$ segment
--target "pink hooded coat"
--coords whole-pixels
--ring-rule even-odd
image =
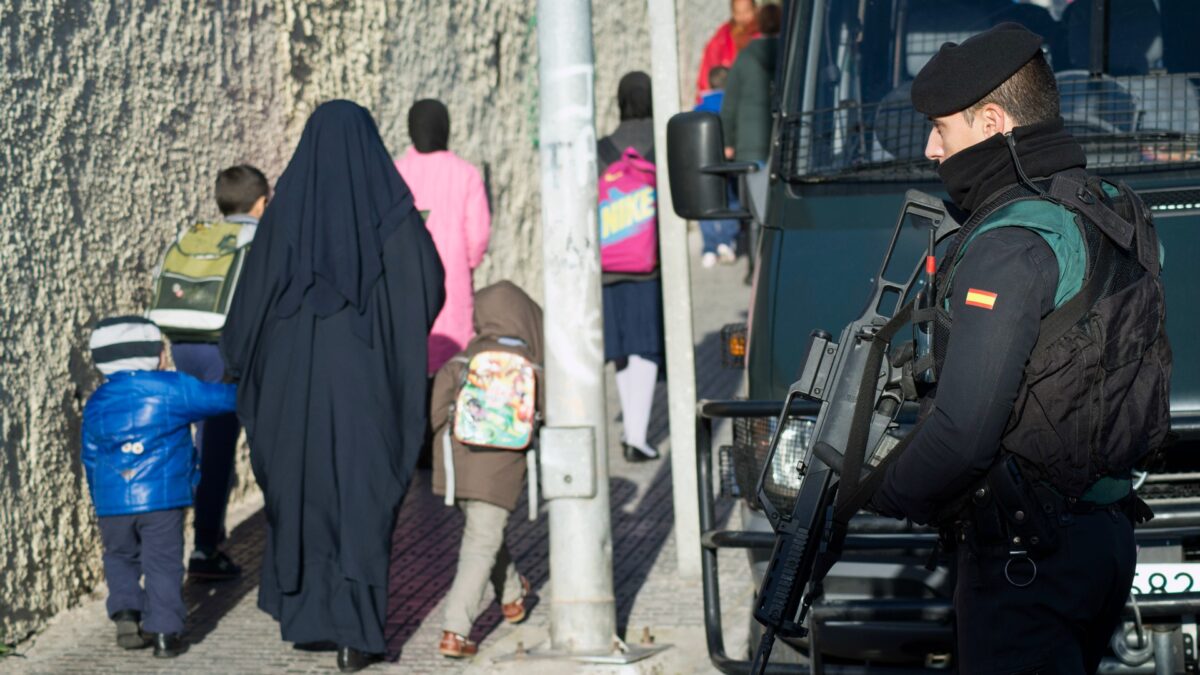
[[[431,330],[429,341],[428,373],[435,373],[448,360],[463,349],[473,335],[473,270],[480,264],[487,249],[490,235],[490,212],[483,183],[477,168],[449,151],[421,153],[410,147],[396,163],[396,167],[414,195],[417,209],[428,212],[426,224],[444,266],[446,301]]]

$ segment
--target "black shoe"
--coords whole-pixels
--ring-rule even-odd
[[[657,450],[651,449],[647,451],[625,443],[623,443],[624,456],[627,462],[634,463],[660,459],[660,455]]]
[[[188,567],[188,575],[191,579],[209,581],[234,579],[241,575],[241,569],[226,553],[219,551],[202,551],[198,549],[189,560]]]
[[[147,635],[154,645],[154,650],[153,655],[158,658],[173,658],[182,654],[187,651],[188,646],[179,634],[156,633]]]
[[[145,648],[150,644],[140,631],[140,612],[133,610],[122,610],[112,615],[111,619],[115,622],[117,631],[116,642],[122,648],[131,650]]]
[[[332,641],[312,641],[314,642],[293,643],[293,649],[300,651],[311,652],[335,652],[339,649],[337,644]]]
[[[343,646],[338,649],[337,660],[337,664],[339,671],[348,673],[360,671],[375,663],[380,662],[384,659],[384,654],[374,654],[363,652],[353,648]]]

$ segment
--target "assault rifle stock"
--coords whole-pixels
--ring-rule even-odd
[[[791,385],[777,423],[755,493],[777,536],[774,550],[756,600],[754,618],[765,627],[751,672],[764,674],[775,637],[805,637],[804,619],[813,599],[812,583],[819,583],[840,554],[845,532],[834,511],[857,492],[862,475],[878,465],[897,444],[899,439],[888,433],[904,400],[904,368],[892,365],[886,357],[891,338],[899,327],[907,323],[912,304],[904,304],[924,267],[931,283],[931,269],[925,268],[926,260],[935,255],[936,246],[958,230],[958,223],[947,214],[943,201],[930,195],[910,189],[864,312],[844,328],[836,344],[827,331],[813,330],[799,379]],[[781,510],[768,492],[768,475],[780,476],[781,468],[774,466],[780,440],[789,421],[791,404],[798,397],[821,403],[809,443],[795,467],[782,467],[782,473],[793,471],[799,482],[790,511]],[[916,251],[923,253],[915,270],[908,265],[914,251],[913,237],[917,237]]]

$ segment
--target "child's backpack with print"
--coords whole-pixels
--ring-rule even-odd
[[[451,433],[454,439],[470,447],[518,451],[528,450],[533,441],[536,418],[537,386],[537,367],[527,358],[515,352],[497,351],[480,351],[469,359],[457,357],[466,364],[454,405]]]
[[[617,273],[643,274],[654,271],[658,264],[657,214],[655,164],[630,146],[622,153],[609,138],[599,144],[600,159],[610,163],[599,177],[598,185],[601,267],[604,272]]]
[[[198,223],[183,230],[169,247],[160,265],[154,284],[154,296],[146,317],[156,323],[172,340],[211,341],[218,339],[226,318],[249,246],[249,240],[241,235],[244,225],[230,222]]]

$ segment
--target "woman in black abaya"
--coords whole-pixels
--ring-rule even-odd
[[[230,374],[239,380],[238,414],[248,433],[253,471],[265,495],[268,530],[258,605],[280,622],[283,640],[299,643],[338,644],[338,665],[345,673],[364,668],[387,651],[384,636],[390,542],[396,514],[412,475],[426,425],[425,390],[427,334],[443,302],[443,272],[436,250],[367,110],[350,101],[330,101],[314,111],[260,225],[224,329],[221,347]]]

